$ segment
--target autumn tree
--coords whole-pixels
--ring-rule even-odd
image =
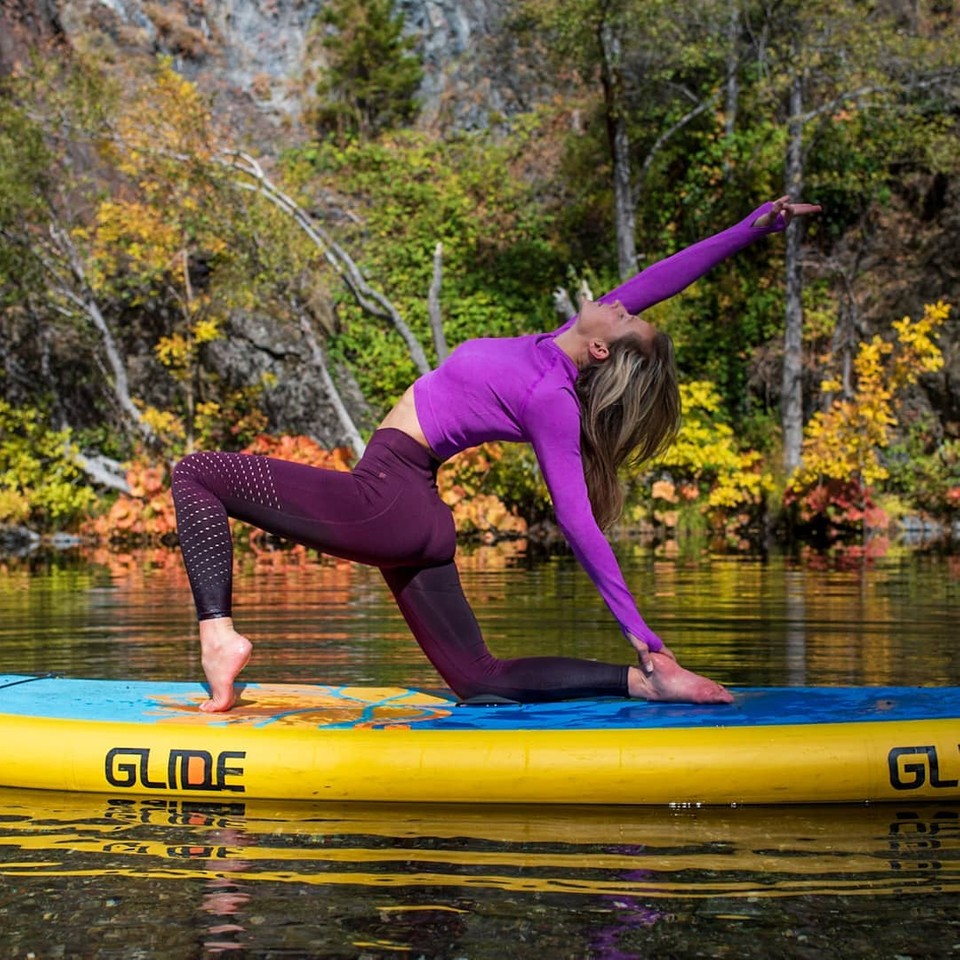
[[[860,344],[854,363],[854,379],[851,396],[843,395],[839,379],[826,381],[821,388],[834,397],[828,407],[815,413],[805,427],[802,465],[792,476],[786,500],[799,506],[802,519],[845,514],[847,519],[860,520],[870,500],[870,490],[890,475],[884,458],[899,426],[899,412],[905,392],[924,375],[942,368],[944,358],[935,338],[950,313],[949,305],[939,302],[927,305],[921,318],[914,320],[907,316],[892,324],[894,336],[887,340],[878,334]]]
[[[5,311],[7,322],[27,338],[35,331],[41,356],[51,357],[52,338],[72,340],[84,350],[92,337],[106,368],[111,395],[102,414],[145,441],[152,439],[152,431],[134,400],[122,349],[92,284],[82,234],[91,207],[97,203],[98,177],[105,170],[95,136],[115,92],[97,71],[81,63],[73,65],[37,61],[32,69],[8,79],[0,103],[6,122],[0,125],[0,150],[4,155],[4,181],[0,183],[6,213],[0,226],[5,248],[0,286],[22,293]],[[47,362],[48,387],[58,419],[67,421],[67,407],[59,400],[63,385],[58,378],[71,372]],[[90,397],[90,384],[79,385]]]
[[[212,414],[212,398],[205,389],[201,357],[202,346],[219,338],[230,310],[250,304],[249,282],[241,284],[233,262],[242,248],[238,226],[242,215],[226,174],[213,160],[220,144],[209,106],[194,85],[179,76],[167,62],[161,62],[146,82],[140,84],[114,117],[110,146],[117,170],[127,178],[126,188],[101,200],[88,235],[96,288],[129,310],[140,310],[150,301],[168,304],[164,314],[168,319],[157,335],[153,353],[177,385],[180,396],[178,416],[166,410],[150,409],[147,414],[154,428],[188,451],[193,450],[201,413]]]
[[[369,290],[352,261],[308,214],[265,175],[257,162],[237,152],[228,133],[217,126],[208,101],[164,60],[136,80],[128,76],[126,97],[119,103],[93,66],[81,62],[47,66],[17,78],[3,107],[20,125],[6,124],[0,146],[12,159],[5,169],[11,181],[4,193],[4,293],[34,277],[34,327],[48,339],[52,317],[62,317],[82,340],[96,335],[108,370],[112,405],[124,415],[115,422],[125,440],[110,444],[121,457],[137,440],[160,444],[169,455],[191,447],[197,435],[210,433],[219,418],[236,428],[257,403],[257,383],[227,397],[204,364],[204,349],[222,335],[227,318],[237,311],[257,311],[299,330],[354,449],[362,450],[362,441],[329,373],[314,320],[328,312],[322,278],[325,263],[342,272],[358,291]],[[173,402],[162,377],[144,375],[150,368],[168,373],[175,388]],[[149,342],[152,357],[126,344]],[[67,421],[83,411],[62,405]],[[133,362],[140,367],[135,383],[127,366]],[[24,312],[23,297],[7,313]],[[37,190],[15,186],[36,183]]]
[[[900,145],[916,144],[916,132],[903,135],[910,125],[924,124],[929,117],[928,93],[917,99],[918,91],[932,91],[941,86],[948,98],[947,78],[957,75],[956,29],[943,32],[928,30],[919,16],[902,16],[894,5],[790,0],[786,3],[752,9],[755,43],[752,51],[762,81],[757,85],[758,101],[779,123],[783,154],[783,191],[802,199],[816,180],[823,202],[829,207],[828,193],[849,209],[852,198],[842,173],[867,152],[875,154],[863,169],[888,170]],[[787,230],[784,269],[784,321],[781,414],[784,471],[789,475],[801,465],[804,417],[803,336],[804,317],[803,221]],[[846,149],[848,157],[835,166],[817,161],[818,150],[840,158]],[[843,218],[845,211],[830,214]]]

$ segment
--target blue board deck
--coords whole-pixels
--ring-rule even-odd
[[[0,675],[0,714],[75,720],[133,723],[202,722],[215,725],[249,724],[256,727],[298,722],[328,729],[373,728],[397,724],[398,719],[418,730],[473,730],[670,729],[955,719],[960,717],[960,687],[734,687],[735,702],[730,705],[661,704],[612,698],[515,705],[462,706],[450,695],[397,688],[241,683],[238,707],[228,713],[191,718],[183,714],[208,696],[203,684],[187,682],[75,679],[47,676]],[[261,692],[277,702],[274,712],[252,714],[248,707]]]

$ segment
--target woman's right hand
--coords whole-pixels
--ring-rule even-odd
[[[792,203],[788,194],[774,201],[770,210],[756,219],[751,225],[756,228],[767,228],[773,226],[776,222],[778,217],[782,215],[787,227],[794,217],[812,215],[822,211],[821,205],[800,202]]]
[[[646,643],[632,634],[628,634],[628,638],[631,644],[637,652],[639,665],[642,672],[646,675],[651,675],[654,671],[654,665],[649,647]],[[654,652],[664,655],[677,662],[677,659],[673,652],[663,644],[660,649]]]

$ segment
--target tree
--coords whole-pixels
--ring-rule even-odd
[[[429,370],[433,358],[411,348],[411,342],[435,344],[437,359],[444,349],[433,333],[429,292],[436,285],[436,249],[439,242],[444,252],[444,337],[452,346],[470,337],[527,332],[543,324],[534,314],[537,290],[548,291],[559,262],[545,241],[545,219],[537,194],[537,184],[528,183],[515,169],[528,162],[536,133],[517,131],[516,138],[504,139],[483,131],[443,141],[426,133],[399,132],[375,142],[356,142],[341,148],[327,142],[301,150],[298,163],[305,193],[335,193],[354,215],[339,225],[335,257],[345,256],[345,248],[357,251],[357,259],[345,274],[351,284],[352,303],[345,297],[338,307],[344,330],[333,339],[340,354],[354,362],[365,393],[378,408],[394,403],[413,378]],[[388,313],[404,320],[403,327],[392,321],[401,338],[383,336],[383,328],[361,321],[375,311],[385,318]],[[390,290],[390,302],[383,297],[376,290]]]
[[[415,39],[404,35],[403,17],[395,12],[393,0],[334,0],[324,6],[317,18],[321,47],[326,59],[316,90],[319,100],[314,110],[317,127],[322,132],[333,132],[340,140],[353,135],[369,140],[384,131],[408,124],[415,118],[418,108],[415,95],[424,76],[418,56],[413,54]]]
[[[97,72],[80,65],[65,70],[55,63],[36,63],[33,69],[9,80],[1,106],[5,121],[0,129],[0,152],[4,161],[4,180],[0,182],[0,233],[5,251],[0,269],[0,286],[26,295],[6,313],[29,313],[41,338],[49,327],[42,320],[51,313],[79,328],[93,327],[107,364],[114,405],[140,438],[149,441],[153,431],[134,402],[121,349],[93,287],[82,247],[82,230],[89,207],[95,203],[96,185],[92,172],[99,163],[89,131],[101,122],[103,109],[113,93]],[[63,138],[64,126],[85,132],[72,143]],[[55,408],[63,416],[65,405],[58,402],[56,383],[51,381]]]
[[[12,80],[9,98],[0,102],[8,121],[0,132],[0,154],[6,161],[0,187],[0,292],[12,301],[4,322],[25,309],[22,291],[31,276],[35,333],[48,340],[52,317],[61,316],[82,339],[96,332],[108,371],[113,406],[123,413],[125,439],[113,445],[123,457],[138,440],[162,446],[167,457],[192,448],[196,434],[227,434],[210,422],[217,417],[241,421],[256,398],[257,384],[227,396],[211,375],[204,358],[206,346],[221,337],[228,318],[238,311],[258,311],[299,331],[350,444],[360,454],[364,444],[326,366],[326,356],[314,326],[313,303],[324,256],[370,304],[390,302],[367,286],[355,265],[303,208],[265,176],[258,163],[237,153],[228,135],[216,125],[209,102],[165,60],[136,80],[128,77],[124,101],[102,105],[109,89],[96,90],[97,70],[80,61],[41,68]],[[59,401],[59,384],[49,383],[66,425],[87,406]],[[138,376],[133,383],[127,369],[132,360],[141,369],[166,370],[171,378]],[[102,464],[90,456],[85,461],[93,472]],[[148,343],[152,357],[137,348]],[[72,370],[83,370],[73,357]]]
[[[599,56],[601,85],[603,93],[604,117],[607,145],[612,162],[618,269],[621,279],[626,279],[636,272],[637,262],[635,228],[635,206],[631,181],[632,170],[630,151],[623,56],[623,42],[624,26],[622,12],[611,4],[601,3],[597,9],[597,15],[592,25]]]
[[[648,176],[668,144],[694,121],[707,115],[719,98],[724,67],[729,59],[729,8],[715,0],[708,3],[669,3],[664,0],[527,0],[520,9],[537,23],[561,81],[568,84],[571,108],[579,114],[581,107],[601,132],[602,151],[587,138],[570,138],[571,153],[583,155],[573,176],[583,177],[583,190],[597,190],[596,169],[610,170],[604,185],[611,194],[618,277],[623,281],[637,272],[637,209],[644,204]]]
[[[915,92],[942,84],[948,76],[956,75],[957,57],[949,36],[924,36],[918,18],[902,19],[893,8],[850,0],[838,2],[793,0],[760,10],[758,35],[763,41],[754,48],[759,73],[767,79],[760,85],[761,99],[774,109],[784,125],[783,152],[783,189],[794,198],[802,198],[811,181],[811,168],[817,171],[820,185],[828,184],[832,173],[816,163],[815,151],[833,139],[845,140],[845,131],[863,115],[878,109],[898,113],[902,124],[923,122],[924,110],[916,110]],[[784,471],[789,475],[801,466],[804,417],[803,354],[803,222],[798,222],[787,231],[785,257],[784,341],[781,398]],[[859,144],[847,140],[850,150],[874,149],[883,154],[887,165],[893,158],[898,140],[873,137]]]
[[[793,475],[787,493],[787,503],[799,503],[802,518],[808,521],[836,515],[839,500],[847,502],[848,512],[844,519],[861,520],[864,507],[870,503],[870,488],[890,475],[883,454],[892,443],[904,392],[924,374],[942,368],[943,358],[935,339],[951,311],[949,305],[939,302],[925,307],[923,316],[918,320],[905,317],[892,325],[895,336],[890,341],[878,335],[860,344],[853,366],[852,396],[840,395],[840,383],[837,379],[822,386],[835,396],[830,405],[814,414],[804,430],[803,463]]]

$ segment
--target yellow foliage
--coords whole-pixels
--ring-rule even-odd
[[[118,133],[127,146],[120,168],[132,177],[141,177],[146,159],[164,151],[174,154],[188,154],[198,160],[208,160],[211,155],[211,113],[209,105],[196,86],[175,71],[169,58],[160,62],[151,84],[146,84],[138,93],[137,101],[117,117]],[[152,184],[148,183],[141,184],[148,190]]]
[[[773,484],[772,476],[763,470],[763,456],[754,450],[736,454],[730,468],[718,474],[716,482],[710,491],[707,500],[709,506],[715,508],[730,509],[746,505],[758,505],[772,488]]]
[[[176,332],[168,336],[161,337],[155,346],[155,351],[160,362],[165,366],[171,369],[184,369],[188,364],[192,356],[191,346],[186,337],[181,332]]]
[[[215,401],[205,401],[207,402],[198,403],[195,408],[195,416],[198,418],[214,418],[220,415],[221,408],[219,403]]]
[[[186,333],[176,332],[159,338],[154,348],[159,361],[170,370],[182,374],[187,373],[196,358],[198,345],[217,339],[221,333],[219,319],[207,317],[194,322]]]
[[[32,506],[30,500],[24,493],[14,489],[0,489],[0,523],[7,523],[18,524],[26,522],[31,514]]]
[[[16,407],[0,398],[0,522],[25,523],[34,528],[68,525],[97,499],[94,491],[85,483],[75,458],[77,452],[69,429],[57,430],[50,427],[45,413],[36,407]]]
[[[681,397],[683,409],[699,417],[703,413],[716,413],[721,407],[722,399],[714,384],[710,381],[690,381],[680,385]]]
[[[943,356],[931,335],[949,318],[950,306],[943,302],[925,305],[923,318],[913,323],[908,316],[892,324],[897,334],[899,343],[904,347],[903,351],[895,355],[891,375],[891,387],[896,390],[916,381],[920,373],[936,371],[943,366]]]
[[[182,420],[174,414],[168,411],[162,411],[152,407],[147,407],[143,412],[143,420],[160,438],[181,440],[187,435]]]
[[[733,428],[715,417],[722,405],[722,397],[711,381],[691,381],[680,386],[684,414],[681,429],[676,441],[660,461],[659,467],[667,469],[675,480],[686,480],[682,488],[684,499],[691,500],[694,487],[705,495],[704,508],[726,509],[763,503],[764,495],[772,489],[772,477],[762,470],[763,457],[755,451],[744,452],[738,449]],[[670,484],[672,497],[665,496],[666,488],[654,483],[652,495],[674,503],[676,499]]]
[[[106,200],[98,207],[92,252],[95,260],[95,279],[102,282],[104,278],[115,276],[125,270],[148,279],[163,275],[169,270],[180,246],[180,233],[177,227],[166,220],[163,213],[152,207],[138,202]]]
[[[891,428],[896,425],[895,398],[900,391],[915,383],[923,373],[938,370],[943,364],[942,354],[932,335],[946,320],[950,307],[942,302],[926,305],[922,318],[916,321],[906,317],[892,324],[897,337],[891,343],[877,336],[861,344],[854,365],[856,387],[852,398],[836,398],[828,408],[815,414],[805,428],[802,465],[791,478],[790,487],[794,492],[807,489],[825,481],[847,481],[856,479],[868,487],[889,475],[880,458],[881,451],[889,445]],[[827,381],[832,390],[839,386]]]
[[[207,317],[196,322],[193,327],[193,339],[195,344],[200,344],[216,340],[220,335],[220,325],[218,320],[213,318]]]

